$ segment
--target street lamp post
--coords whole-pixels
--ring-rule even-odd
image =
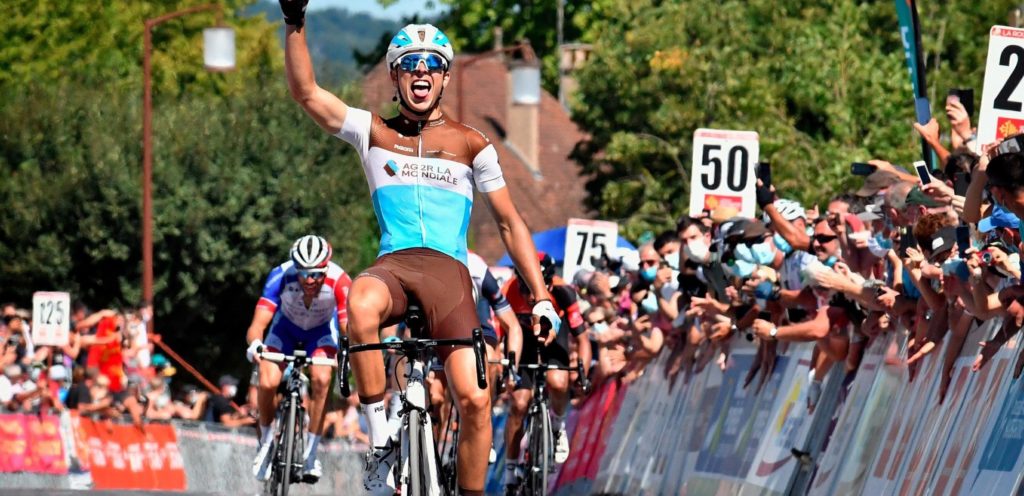
[[[206,4],[166,14],[158,17],[145,20],[143,60],[143,82],[144,86],[143,121],[142,226],[143,233],[142,238],[143,271],[142,286],[143,298],[153,304],[153,232],[152,209],[152,97],[151,69],[152,29],[163,22],[190,14],[207,11],[216,11],[217,27],[204,29],[204,65],[208,70],[219,71],[226,71],[234,68],[234,32],[229,28],[223,27],[223,8],[217,4]],[[153,317],[148,320],[148,332],[153,333]]]

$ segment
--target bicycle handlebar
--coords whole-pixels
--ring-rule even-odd
[[[304,354],[300,355],[288,355],[278,352],[260,351],[256,354],[262,359],[277,363],[289,363],[299,361],[312,365],[321,365],[333,367],[337,365],[336,361],[330,358],[319,356],[309,357]]]
[[[343,397],[349,397],[351,393],[350,386],[348,382],[349,360],[349,354],[370,351],[391,350],[404,355],[421,353],[429,349],[441,346],[470,346],[474,351],[477,376],[477,384],[480,389],[487,389],[487,378],[484,363],[486,353],[481,329],[477,328],[472,331],[472,338],[465,339],[410,339],[400,341],[350,345],[347,336],[342,336],[338,356],[338,370],[340,390]]]
[[[506,381],[510,374],[514,374],[518,377],[518,369],[550,371],[555,370],[574,371],[578,374],[576,382],[579,386],[584,394],[588,394],[590,392],[592,385],[588,377],[584,374],[583,363],[577,359],[576,365],[564,366],[551,363],[537,364],[523,364],[515,365],[515,352],[509,352],[507,358],[489,361],[489,363],[502,365],[504,368],[502,376],[502,383]]]

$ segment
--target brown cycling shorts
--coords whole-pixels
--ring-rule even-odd
[[[373,265],[362,272],[358,277],[373,277],[385,283],[392,299],[391,313],[382,324],[386,327],[402,322],[411,300],[418,303],[426,317],[426,337],[437,339],[462,339],[471,337],[473,329],[480,327],[473,292],[473,284],[466,266],[448,255],[426,248],[412,248],[387,254],[377,259]],[[440,347],[436,351],[442,363],[456,347]]]

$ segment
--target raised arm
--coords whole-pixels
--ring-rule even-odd
[[[307,44],[305,30],[303,24],[306,0],[280,0],[286,21],[285,50],[285,65],[288,84],[291,96],[319,126],[332,135],[339,132],[347,116],[348,106],[335,95],[317,85]]]

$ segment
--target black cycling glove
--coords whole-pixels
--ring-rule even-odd
[[[289,25],[293,25],[297,27],[302,27],[304,23],[304,16],[308,0],[279,0],[285,23]]]

